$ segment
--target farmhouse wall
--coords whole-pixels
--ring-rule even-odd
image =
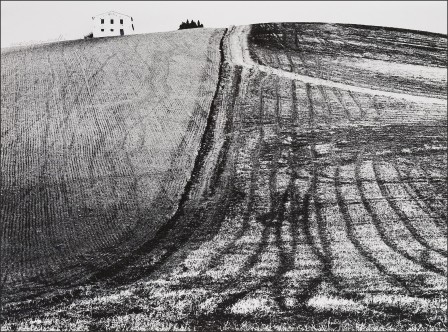
[[[99,37],[120,36],[122,29],[124,35],[134,34],[134,23],[133,18],[127,15],[122,14],[115,12],[108,12],[92,17],[93,21],[93,37]]]

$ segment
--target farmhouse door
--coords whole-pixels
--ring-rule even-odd
[[[123,36],[124,34],[124,29],[120,29],[120,35]]]

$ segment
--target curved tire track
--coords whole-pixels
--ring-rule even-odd
[[[418,231],[412,224],[411,220],[407,216],[390,196],[384,182],[380,178],[377,162],[376,164],[374,160],[373,166],[376,182],[377,182],[383,197],[387,200],[388,204],[393,210],[402,222],[412,235],[416,241],[420,243],[424,247],[429,250],[436,252],[441,255],[447,257],[447,251],[439,248],[434,248]]]
[[[359,170],[362,159],[358,159],[355,168],[355,172],[356,184],[361,197],[361,201],[365,209],[369,214],[376,229],[383,242],[392,250],[399,254],[405,258],[417,264],[430,271],[438,274],[442,276],[446,276],[446,272],[442,269],[432,264],[420,259],[418,259],[412,256],[406,251],[398,247],[398,245],[388,238],[386,229],[384,227],[380,218],[376,213],[370,202],[367,198],[359,174]]]

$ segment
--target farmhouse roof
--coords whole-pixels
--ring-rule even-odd
[[[120,15],[130,17],[132,20],[132,17],[128,15],[116,12],[117,11],[110,11],[106,12],[103,13],[99,14],[98,14],[92,17],[93,20],[96,16],[98,16],[106,14],[111,14],[111,13]]]

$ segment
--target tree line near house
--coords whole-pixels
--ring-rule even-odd
[[[202,28],[204,27],[202,23],[198,20],[197,23],[193,20],[190,22],[187,18],[187,20],[186,22],[182,22],[179,27],[179,30],[185,29],[196,28]]]

